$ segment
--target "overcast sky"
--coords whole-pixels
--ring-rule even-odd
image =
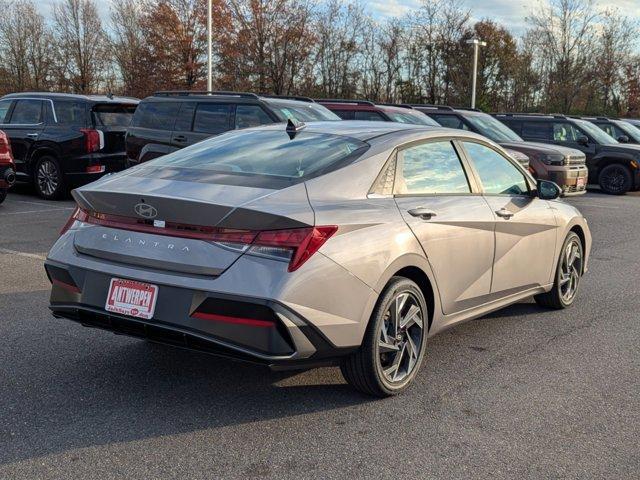
[[[504,25],[518,37],[525,29],[525,18],[538,3],[538,0],[465,0],[466,5],[470,8],[474,20],[492,19]],[[416,8],[421,4],[421,0],[362,0],[372,14],[379,19],[392,16],[400,16]],[[640,0],[596,0],[599,8],[616,8],[621,12],[640,22]],[[98,0],[97,3],[103,18],[107,21],[110,0]],[[44,0],[38,4],[43,14],[50,18],[52,9],[52,1]]]

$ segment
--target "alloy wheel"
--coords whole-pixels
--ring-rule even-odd
[[[574,238],[565,246],[561,266],[559,284],[561,297],[565,303],[571,303],[576,294],[581,277],[583,261],[582,248],[578,239]]]
[[[402,382],[407,376],[411,374],[418,362],[419,356],[422,349],[424,322],[423,311],[418,300],[414,294],[406,291],[398,294],[391,303],[380,325],[378,344],[378,359],[381,370],[386,380],[391,383]]]
[[[44,159],[39,164],[36,178],[38,185],[38,187],[43,194],[47,196],[51,196],[55,194],[59,184],[59,176],[57,166],[50,160]]]
[[[612,166],[607,169],[602,178],[602,182],[608,191],[613,192],[621,192],[624,188],[627,178],[626,173],[623,166]]]

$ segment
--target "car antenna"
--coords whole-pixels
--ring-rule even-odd
[[[306,124],[303,122],[290,118],[287,122],[286,131],[289,136],[292,141],[299,132],[305,128]]]

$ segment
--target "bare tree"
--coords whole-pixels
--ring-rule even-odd
[[[94,0],[62,0],[54,5],[54,30],[58,52],[58,59],[61,76],[60,83],[68,82],[74,92],[88,93],[98,89],[108,60],[108,51],[106,38]]]

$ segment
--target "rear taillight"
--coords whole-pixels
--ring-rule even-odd
[[[8,155],[11,162],[13,162],[13,159],[11,145],[10,141],[5,132],[1,131],[0,132],[0,155]]]
[[[91,153],[96,152],[103,148],[103,144],[102,135],[100,131],[93,129],[80,129],[84,136],[85,146],[86,153]]]
[[[106,169],[107,168],[103,165],[92,165],[94,166],[89,166],[86,168],[86,172],[89,173],[104,173]]]
[[[161,222],[153,221],[87,211],[77,207],[61,231],[61,235],[67,232],[76,221],[125,230],[184,238],[196,239],[215,242],[247,254],[277,259],[289,262],[288,271],[293,272],[299,268],[338,230],[338,226],[320,226],[281,230],[259,231],[231,229],[225,228],[182,224],[171,222]]]

